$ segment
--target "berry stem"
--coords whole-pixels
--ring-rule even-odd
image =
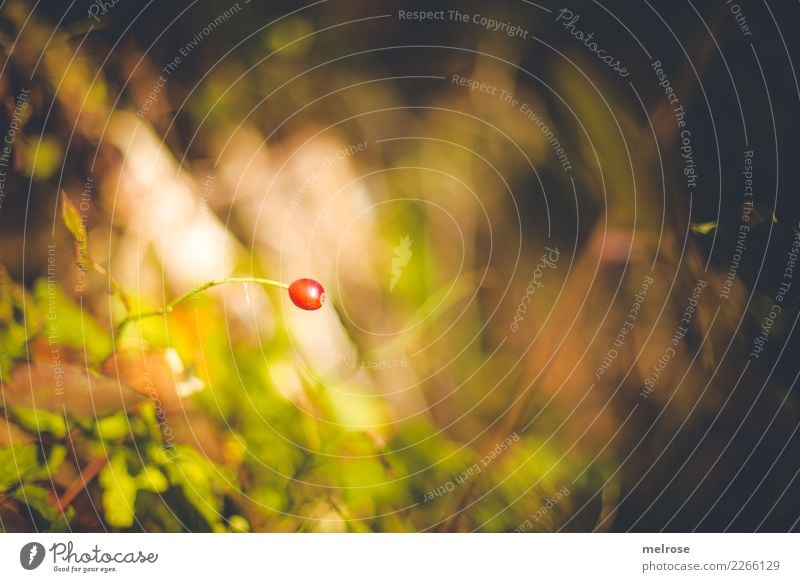
[[[115,335],[119,337],[127,326],[132,323],[151,317],[162,316],[172,312],[176,306],[185,301],[198,295],[209,288],[229,283],[251,283],[276,287],[284,289],[289,289],[289,285],[282,282],[264,278],[254,277],[231,277],[223,279],[208,281],[178,296],[168,303],[161,309],[130,314],[121,321],[116,331]]]

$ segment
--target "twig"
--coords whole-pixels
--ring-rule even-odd
[[[167,304],[161,309],[133,314],[125,317],[120,323],[115,334],[118,338],[127,326],[132,323],[150,317],[162,316],[172,312],[176,306],[185,301],[196,296],[206,290],[212,287],[228,283],[251,283],[271,286],[288,289],[290,285],[274,280],[256,277],[233,277],[224,279],[208,281],[188,291],[177,297]]]
[[[78,476],[69,485],[64,493],[60,498],[55,497],[53,504],[58,511],[63,515],[66,509],[80,492],[84,490],[105,465],[108,461],[107,457],[96,457],[89,462],[80,472]]]

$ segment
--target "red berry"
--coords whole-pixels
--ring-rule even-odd
[[[322,307],[325,300],[325,294],[324,289],[320,283],[315,280],[307,278],[297,280],[290,284],[289,289],[289,294],[292,301],[297,307],[306,310],[316,310]]]

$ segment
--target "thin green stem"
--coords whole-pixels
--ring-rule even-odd
[[[250,283],[276,287],[284,289],[288,289],[289,285],[282,282],[264,278],[256,277],[231,277],[225,279],[208,281],[178,296],[168,303],[161,309],[131,314],[125,317],[120,323],[116,332],[116,336],[119,337],[128,325],[137,321],[147,318],[165,315],[172,312],[176,306],[185,301],[196,296],[209,288],[228,283]]]

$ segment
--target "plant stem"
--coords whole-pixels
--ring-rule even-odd
[[[83,469],[79,470],[79,475],[73,479],[62,496],[60,498],[54,495],[50,498],[51,503],[57,510],[63,514],[80,492],[87,488],[89,484],[105,465],[108,461],[107,457],[100,456],[91,460]]]
[[[185,301],[196,296],[209,288],[228,283],[251,283],[288,289],[289,285],[279,281],[256,277],[230,277],[225,279],[208,281],[180,295],[165,305],[162,309],[132,314],[125,317],[120,323],[116,332],[116,336],[119,337],[127,326],[132,323],[146,318],[165,315],[172,312],[176,306]]]

